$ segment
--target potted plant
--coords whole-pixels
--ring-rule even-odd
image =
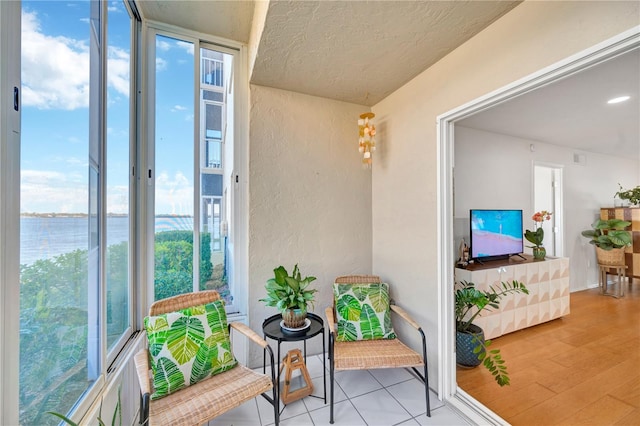
[[[274,271],[274,278],[269,279],[266,284],[267,296],[258,300],[266,303],[266,306],[276,307],[281,312],[285,326],[292,329],[299,328],[304,326],[307,312],[307,307],[310,302],[313,308],[314,294],[317,290],[308,288],[309,284],[314,281],[317,277],[309,276],[302,278],[297,263],[290,276],[286,269],[282,266],[277,267]]]
[[[542,224],[545,220],[550,220],[552,213],[545,210],[537,212],[532,216],[532,220],[534,220],[535,229],[534,231],[526,230],[524,235],[527,240],[533,244],[533,246],[527,246],[533,249],[534,260],[544,260],[546,256],[546,249],[542,246],[544,235]]]
[[[483,330],[478,326],[473,324],[473,320],[485,310],[498,309],[501,299],[509,294],[521,293],[529,294],[528,290],[523,283],[514,280],[510,282],[501,282],[501,288],[489,287],[489,290],[483,291],[476,289],[474,283],[463,281],[457,284],[455,292],[456,349],[456,364],[467,367],[474,367],[482,363],[491,373],[499,386],[509,385],[509,378],[504,361],[501,356],[499,349],[488,350],[492,340],[485,340]]]
[[[627,190],[623,190],[622,186],[619,184],[619,191],[613,196],[623,200],[628,200],[631,205],[640,205],[640,186],[635,186],[637,187]]]
[[[591,225],[592,229],[581,231],[583,236],[591,239],[590,244],[596,245],[596,253],[599,264],[606,265],[624,265],[624,253],[625,247],[631,245],[632,240],[629,232],[624,229],[631,225],[631,222],[618,219],[612,219],[606,220],[598,219]]]

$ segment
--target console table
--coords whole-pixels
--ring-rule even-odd
[[[518,330],[552,320],[569,314],[570,285],[569,280],[569,259],[548,257],[543,261],[534,261],[532,256],[524,254],[525,260],[514,258],[503,261],[493,261],[487,262],[483,265],[475,263],[465,269],[455,268],[455,281],[462,281],[473,282],[478,290],[488,290],[490,286],[501,286],[501,282],[516,280],[525,284],[530,294],[515,294],[509,295],[502,299],[499,310],[484,312],[473,321],[484,330],[485,338],[490,339]]]

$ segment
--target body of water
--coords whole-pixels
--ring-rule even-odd
[[[20,264],[30,264],[40,259],[49,259],[77,249],[88,250],[88,217],[50,217],[38,216],[36,217],[21,217],[20,224]],[[129,240],[129,217],[107,217],[107,246]],[[156,232],[172,230],[193,230],[193,219],[189,217],[156,217]]]

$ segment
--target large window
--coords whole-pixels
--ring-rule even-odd
[[[20,361],[19,396],[20,424],[58,424],[57,420],[45,411],[70,412],[105,374],[108,365],[131,332],[129,269],[129,189],[130,175],[129,140],[131,21],[129,11],[123,2],[93,2],[71,0],[64,2],[22,1],[22,91],[20,280]]]
[[[153,160],[155,173],[154,208],[154,300],[188,292],[209,289],[218,290],[225,299],[229,310],[233,310],[233,291],[229,250],[231,206],[227,200],[231,185],[231,173],[233,162],[233,67],[234,55],[187,37],[152,31],[154,44],[150,50],[154,52],[149,63],[154,65],[154,71]]]

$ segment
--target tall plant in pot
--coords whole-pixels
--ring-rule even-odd
[[[274,269],[274,278],[269,279],[266,283],[267,297],[258,300],[266,303],[266,306],[276,307],[282,314],[284,325],[289,328],[301,328],[305,323],[308,304],[313,306],[314,298],[314,294],[317,290],[308,288],[309,284],[314,281],[317,277],[309,276],[302,278],[297,264],[296,264],[291,275],[287,271],[282,265]]]
[[[529,294],[528,290],[523,283],[514,280],[510,282],[502,282],[500,287],[489,286],[489,290],[481,291],[476,288],[474,283],[465,281],[456,284],[455,297],[456,343],[456,363],[465,367],[474,367],[483,364],[491,373],[499,386],[509,385],[509,378],[505,363],[498,348],[489,350],[492,340],[485,340],[483,330],[472,322],[484,311],[492,309],[499,309],[499,305],[502,298],[510,294],[520,293]]]
[[[624,249],[632,243],[631,234],[624,229],[630,226],[631,222],[618,219],[612,219],[606,220],[598,219],[591,225],[592,229],[582,231],[581,235],[590,239],[590,244],[596,245],[596,253],[599,264],[606,265],[620,265],[624,264]]]

